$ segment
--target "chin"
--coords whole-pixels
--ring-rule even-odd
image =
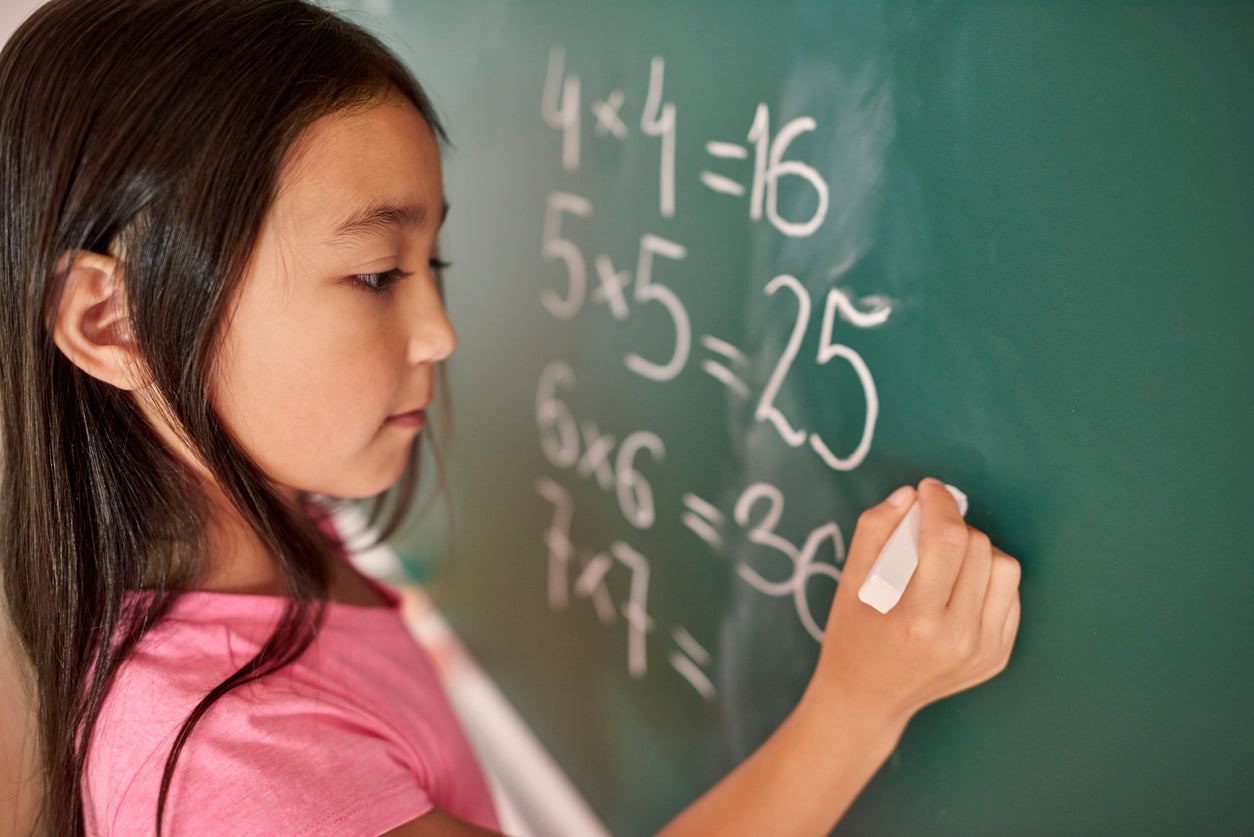
[[[332,490],[325,490],[316,492],[343,499],[359,500],[373,498],[388,490],[398,481],[400,474],[390,479],[375,481],[353,481],[352,483],[335,486]]]
[[[397,483],[404,474],[408,456],[400,459],[399,464],[392,467],[376,469],[373,473],[358,475],[356,479],[346,480],[333,487],[338,490],[319,492],[346,499],[369,499],[385,492]]]
[[[410,459],[411,445],[407,445],[402,449],[393,449],[385,455],[363,456],[337,458],[336,462],[316,477],[288,484],[298,486],[300,491],[349,500],[369,499],[378,496],[396,484],[404,474]]]

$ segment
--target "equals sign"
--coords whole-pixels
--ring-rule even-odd
[[[740,197],[746,192],[743,185],[725,176],[707,170],[700,173],[700,180],[708,188],[715,192]],[[713,157],[721,159],[747,159],[748,151],[745,147],[731,143],[714,141],[706,143],[706,151]]]
[[[712,660],[708,652],[683,628],[677,628],[672,631],[672,637],[679,649],[672,652],[668,660],[674,669],[689,682],[696,691],[707,701],[713,701],[717,694],[715,686],[702,669],[711,664]]]
[[[729,366],[711,359],[702,362],[702,370],[742,397],[748,398],[750,392],[748,387],[732,370]],[[733,345],[710,335],[703,335],[700,342],[708,350],[736,367],[744,367],[747,363],[747,359],[743,353]]]
[[[681,521],[699,537],[716,550],[721,550],[723,544],[719,529],[723,522],[723,515],[715,506],[691,493],[685,493],[681,499],[686,510],[681,516]]]

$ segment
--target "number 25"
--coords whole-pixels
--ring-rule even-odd
[[[859,377],[866,399],[866,416],[860,441],[851,454],[844,458],[836,456],[819,434],[792,427],[774,403],[782,384],[798,353],[810,319],[812,305],[809,293],[795,277],[786,274],[775,277],[764,289],[768,297],[784,287],[796,295],[799,305],[797,316],[787,344],[768,381],[755,412],[755,420],[770,421],[787,444],[796,448],[808,439],[811,446],[829,467],[835,470],[848,471],[855,469],[863,462],[871,446],[879,409],[877,391],[871,374],[861,356],[850,347],[832,342],[836,311],[841,302],[848,304],[848,300],[840,290],[833,288],[827,298],[816,360],[821,367],[838,355],[848,361]]]

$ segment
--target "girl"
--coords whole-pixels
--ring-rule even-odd
[[[3,425],[0,551],[7,608],[32,687],[40,766],[38,830],[47,834],[477,834],[498,827],[483,779],[421,652],[403,631],[393,595],[356,574],[345,560],[318,498],[390,496],[398,518],[412,496],[421,428],[455,337],[441,305],[437,236],[446,211],[438,147],[445,136],[425,94],[399,62],[366,33],[301,0],[54,0],[25,23],[0,54],[0,247]],[[853,539],[818,667],[797,709],[762,748],[667,827],[670,834],[820,834],[828,831],[886,757],[919,707],[994,676],[1007,662],[1019,622],[1018,565],[963,523],[943,486],[931,480],[899,491],[864,515]],[[917,496],[923,511],[919,570],[899,605],[885,616],[854,596],[880,548]]]

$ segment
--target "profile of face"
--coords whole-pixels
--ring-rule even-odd
[[[435,364],[449,356],[457,340],[442,305],[433,272],[438,269],[437,240],[445,210],[439,151],[433,133],[413,105],[397,94],[377,103],[321,117],[297,139],[281,171],[277,194],[227,318],[209,396],[221,420],[281,493],[312,492],[344,497],[372,497],[400,477],[434,394]]]

